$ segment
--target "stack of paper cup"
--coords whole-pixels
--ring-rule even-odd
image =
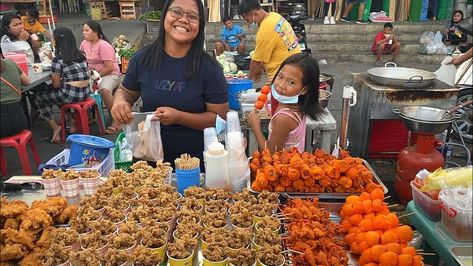
[[[204,151],[206,151],[211,143],[215,141],[219,141],[217,139],[216,128],[214,127],[208,127],[210,128],[205,128],[203,132],[204,132]]]
[[[228,112],[227,113],[227,122],[226,129],[227,133],[229,132],[238,131],[236,132],[241,132],[240,120],[239,117],[238,112],[234,111],[230,111]]]

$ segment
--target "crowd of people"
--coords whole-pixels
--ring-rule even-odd
[[[66,28],[56,28],[51,37],[38,21],[37,12],[29,9],[24,17],[13,14],[5,15],[2,20],[1,50],[3,54],[14,53],[24,53],[30,63],[38,61],[38,42],[35,35],[39,34],[53,43],[55,57],[48,55],[52,60],[52,83],[34,91],[34,96],[30,98],[32,109],[36,109],[51,128],[52,133],[48,141],[54,143],[60,142],[61,125],[57,124],[52,114],[52,106],[84,101],[93,89],[99,92],[112,119],[105,133],[114,134],[120,131],[122,126],[133,121],[132,106],[141,96],[144,112],[151,112],[161,122],[161,134],[165,161],[171,162],[185,152],[203,161],[203,129],[215,126],[217,116],[224,118],[229,110],[227,84],[219,63],[204,50],[204,34],[205,18],[204,7],[201,1],[167,0],[163,6],[160,33],[153,43],[138,51],[130,61],[125,77],[121,76],[114,50],[97,21],[87,21],[83,26],[83,40],[78,48],[72,31]],[[302,53],[296,34],[287,20],[278,13],[265,11],[257,0],[245,0],[239,5],[238,13],[250,27],[257,28],[255,50],[250,63],[248,78],[259,83],[264,73],[268,76],[264,84],[270,87],[272,116],[269,127],[270,134],[266,140],[261,129],[259,113],[255,110],[249,113],[247,119],[254,132],[260,148],[268,147],[272,152],[295,145],[303,152],[306,117],[314,119],[323,112],[318,103],[319,73],[318,63],[312,56]],[[2,58],[2,74],[1,93],[2,123],[21,113],[21,119],[1,129],[1,137],[17,133],[26,127],[20,102],[22,85],[28,84],[28,79],[18,66],[10,61]],[[215,46],[218,55],[226,51],[244,54],[246,34],[239,25],[234,24],[230,17],[225,17],[220,37]],[[381,65],[382,54],[392,54],[392,61],[398,61],[401,45],[395,33],[393,24],[387,22],[381,31],[375,36],[371,50],[376,56],[375,65]],[[445,34],[445,40],[455,44],[463,42],[464,37],[457,25],[463,18],[461,11],[455,11]],[[96,88],[89,88],[90,70],[95,70],[100,74],[102,81]],[[75,133],[74,118],[68,115],[69,133]],[[342,18],[346,20],[355,0],[350,2]],[[359,0],[360,11],[364,0]],[[462,62],[452,61],[456,65]]]

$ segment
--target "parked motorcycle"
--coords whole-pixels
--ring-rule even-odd
[[[305,53],[311,54],[311,50],[308,46],[307,43],[307,39],[306,35],[305,26],[302,22],[308,18],[308,16],[301,12],[295,11],[290,13],[287,19],[288,21],[291,25],[298,39],[301,49],[302,52],[307,52]]]

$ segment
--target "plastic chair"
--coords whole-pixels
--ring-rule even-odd
[[[0,162],[1,172],[3,176],[7,176],[7,167],[6,160],[3,148],[10,148],[12,147],[18,150],[23,173],[26,175],[32,175],[32,172],[29,159],[27,148],[27,144],[29,143],[37,167],[39,166],[40,162],[38,153],[35,144],[34,140],[32,137],[32,132],[28,130],[23,130],[23,131],[13,136],[7,137],[0,139]]]
[[[84,134],[90,134],[88,112],[89,108],[94,108],[96,114],[101,117],[98,119],[100,134],[104,134],[105,129],[102,120],[102,116],[100,111],[96,102],[93,98],[89,98],[81,102],[61,105],[61,141],[65,142],[65,111],[69,109],[75,109],[75,116],[76,124],[78,131],[80,131]]]

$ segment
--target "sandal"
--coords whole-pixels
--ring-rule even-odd
[[[105,134],[111,135],[116,134],[122,130],[121,126],[114,126],[113,124],[111,125],[105,129]]]

